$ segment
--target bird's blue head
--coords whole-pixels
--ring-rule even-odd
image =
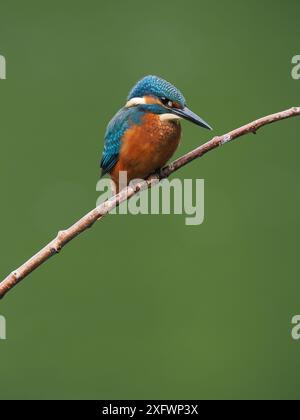
[[[205,128],[212,129],[204,120],[194,113],[187,107],[185,99],[183,95],[175,86],[163,79],[153,75],[149,75],[137,82],[137,83],[130,92],[127,99],[128,101],[126,105],[128,107],[143,105],[143,106],[147,105],[152,109],[154,105],[160,108],[160,112],[164,117],[164,119],[178,119],[183,118]]]
[[[135,98],[142,98],[147,96],[151,96],[162,99],[163,98],[167,99],[170,101],[178,103],[182,107],[186,106],[186,101],[184,97],[180,91],[174,86],[170,83],[165,80],[155,76],[150,75],[145,77],[139,81],[137,83],[133,88],[129,94],[128,100]]]

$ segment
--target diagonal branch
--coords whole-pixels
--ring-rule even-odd
[[[88,213],[69,228],[58,233],[57,237],[48,244],[35,255],[16,270],[6,277],[0,284],[0,299],[17,284],[50,258],[57,253],[68,243],[77,236],[92,226],[96,221],[101,219],[105,216],[112,210],[123,202],[129,199],[140,191],[151,187],[192,161],[197,158],[201,157],[208,152],[224,144],[250,133],[256,133],[258,129],[266,125],[289,118],[300,115],[300,107],[295,107],[288,110],[264,117],[232,131],[224,135],[215,137],[211,140],[176,160],[162,169],[160,173],[151,176],[147,179],[125,189]]]

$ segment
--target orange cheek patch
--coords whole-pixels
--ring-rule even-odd
[[[161,103],[158,98],[157,98],[150,96],[146,96],[144,97],[146,104],[160,104],[161,106]]]

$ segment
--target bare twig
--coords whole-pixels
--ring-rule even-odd
[[[195,159],[200,157],[219,146],[234,140],[249,133],[256,133],[258,129],[264,126],[281,120],[300,115],[300,107],[295,107],[288,110],[264,117],[232,131],[224,135],[215,137],[211,140],[192,151],[186,154],[165,167],[159,174],[152,175],[147,179],[124,189],[122,191],[91,211],[69,228],[58,233],[57,237],[42,249],[38,253],[9,275],[0,283],[0,299],[18,283],[26,277],[55,254],[56,254],[69,242],[81,233],[91,227],[96,221],[101,219],[113,209],[136,194],[140,191],[151,187],[162,179],[168,176]]]

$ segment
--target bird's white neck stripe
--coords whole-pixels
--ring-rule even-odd
[[[126,104],[125,107],[128,108],[139,105],[146,104],[146,102],[145,98],[138,97],[130,99]]]

